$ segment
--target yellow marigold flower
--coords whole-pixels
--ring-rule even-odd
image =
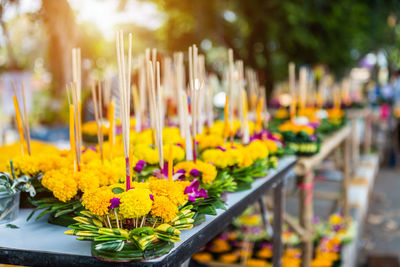
[[[159,161],[158,150],[155,148],[153,148],[146,144],[138,144],[134,146],[133,151],[133,155],[137,158],[143,160],[147,163],[151,165],[154,165],[158,163]]]
[[[282,257],[282,267],[300,267],[301,261],[301,260],[297,258],[285,257],[286,256]]]
[[[246,261],[246,266],[253,267],[269,267],[272,265],[264,260],[251,258]]]
[[[177,127],[165,127],[162,131],[163,139],[163,143],[167,145],[171,144],[175,144],[179,143],[182,144],[184,143],[184,139],[180,136],[180,129]]]
[[[224,130],[225,122],[223,121],[215,121],[213,125],[209,128],[209,130],[211,134],[215,134],[220,136],[224,136]],[[234,120],[232,129],[231,129],[235,135],[240,128],[240,121],[238,120]]]
[[[152,129],[147,129],[138,133],[134,131],[131,131],[132,135],[131,142],[133,145],[143,144],[141,145],[151,145],[153,142],[153,133]]]
[[[219,149],[209,149],[205,150],[202,154],[202,159],[206,162],[210,162],[214,163],[216,167],[223,169],[229,166],[234,166],[240,164],[244,159],[244,154],[240,146],[236,146],[235,148],[225,147],[226,151],[223,151]]]
[[[111,191],[109,187],[105,186],[92,190],[90,190],[84,193],[82,197],[82,203],[85,208],[89,210],[92,214],[101,216],[102,215],[108,214],[110,205],[111,205],[110,200],[115,196],[113,192]]]
[[[289,118],[289,111],[288,113],[287,109],[283,108],[281,108],[277,110],[275,114],[275,117],[278,119],[284,119]]]
[[[149,183],[145,182],[144,183],[142,182],[135,182],[135,181],[131,183],[131,187],[135,188],[148,189],[149,191],[150,187]]]
[[[82,133],[89,135],[97,135],[97,125],[96,121],[89,121],[82,124]],[[102,127],[103,133],[106,135],[108,132],[108,126],[103,124]]]
[[[330,224],[335,224],[333,225],[341,224],[342,222],[342,218],[341,216],[337,214],[334,214],[330,216],[329,220]]]
[[[85,152],[82,153],[81,162],[85,164],[90,162],[91,161],[96,159],[100,159],[100,153],[92,150],[93,149],[86,149]]]
[[[73,198],[77,194],[78,190],[77,182],[73,179],[71,179],[72,171],[68,169],[64,168],[62,169],[50,170],[44,174],[41,182],[43,186],[53,192],[53,195],[58,199],[65,202]]]
[[[33,176],[41,172],[46,172],[50,170],[64,167],[65,163],[66,163],[64,159],[57,154],[52,155],[40,154],[30,156],[28,155],[21,156],[17,156],[13,158],[13,165],[16,175],[19,176],[25,174],[31,176]],[[5,171],[10,171],[11,169],[10,164],[11,163],[7,162],[6,169]]]
[[[269,152],[274,153],[278,150],[278,146],[276,142],[272,140],[266,140],[264,141],[267,147]]]
[[[195,164],[193,161],[184,161],[179,163],[174,166],[175,170],[183,169],[186,173],[186,176],[190,176],[190,171],[193,169],[197,169],[201,174],[201,179],[203,183],[208,184],[212,183],[212,182],[215,178],[217,174],[217,172],[216,168],[213,164],[202,162],[204,161],[198,160],[197,160]]]
[[[328,118],[334,118],[339,119],[343,117],[344,115],[344,111],[340,109],[332,108],[334,109],[329,109],[327,110],[328,116]]]
[[[266,143],[260,140],[254,140],[246,146],[245,147],[245,153],[251,156],[253,160],[264,159],[268,157],[269,152],[268,147]]]
[[[257,257],[265,259],[271,258],[272,256],[272,252],[271,248],[267,247],[263,248],[257,252]]]
[[[78,172],[74,172],[72,176],[75,181],[77,182],[78,186],[79,189],[83,192],[90,190],[96,189],[97,188],[101,185],[100,182],[99,178],[102,175],[100,171],[96,169],[90,168],[83,168],[82,170]]]
[[[199,145],[199,149],[202,150],[209,148],[215,148],[224,144],[224,140],[222,136],[217,134],[202,134],[196,136],[196,141],[197,141]]]
[[[151,211],[153,201],[149,198],[151,193],[150,190],[139,188],[135,188],[121,194],[121,199],[120,197],[121,203],[119,209],[120,213],[126,218],[138,218],[143,216],[147,214]]]
[[[185,157],[185,152],[183,148],[177,145],[173,145],[172,148],[172,149],[173,160],[176,162],[182,161]],[[164,145],[163,148],[163,153],[164,157],[168,157],[169,153],[169,145]]]
[[[194,254],[192,258],[197,261],[200,262],[207,262],[212,260],[213,259],[211,254],[207,252],[201,252]]]
[[[197,160],[196,163],[196,169],[197,169],[201,172],[202,176],[201,178],[203,183],[207,184],[211,184],[213,182],[217,175],[217,171],[216,167],[212,164],[203,162],[204,161]]]
[[[188,200],[188,196],[184,194],[185,187],[187,186],[188,182],[171,181],[163,179],[159,179],[155,177],[152,177],[147,180],[150,186],[150,189],[154,196],[163,196],[167,197],[170,201],[176,205],[180,205]]]
[[[138,144],[134,146],[133,151],[133,155],[138,159],[143,160],[147,163],[151,165],[156,165],[159,161],[158,149],[145,144]],[[176,161],[180,161],[184,159],[185,155],[184,149],[179,146],[173,144],[172,148],[173,160]],[[169,145],[164,145],[163,147],[163,151],[164,155],[168,155],[169,151]]]
[[[175,170],[179,170],[182,169],[187,173],[191,171],[192,169],[196,168],[196,164],[192,161],[184,161],[177,163],[174,167]]]
[[[239,258],[239,256],[237,254],[233,253],[226,253],[228,254],[224,254],[220,256],[219,260],[224,263],[232,263],[236,262]]]
[[[241,216],[239,220],[245,226],[251,227],[252,226],[256,226],[260,224],[261,220],[260,216],[256,214],[252,215]]]
[[[151,210],[153,217],[160,217],[166,222],[168,222],[175,218],[178,212],[178,210],[177,206],[172,203],[167,197],[163,196],[154,196],[154,200],[152,209]]]

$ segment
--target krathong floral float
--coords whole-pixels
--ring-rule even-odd
[[[240,120],[230,119],[227,101],[224,122],[211,119],[201,132],[202,124],[195,111],[199,102],[197,94],[200,89],[197,75],[191,83],[191,120],[193,129],[189,129],[188,98],[183,90],[181,110],[185,114],[178,127],[164,126],[160,90],[160,67],[149,60],[145,64],[149,77],[149,124],[135,124],[139,118],[130,118],[130,64],[125,70],[122,33],[118,33],[117,44],[119,70],[120,120],[114,121],[114,101],[108,106],[107,122],[103,121],[100,84],[91,86],[96,122],[81,123],[81,111],[80,88],[78,80],[68,85],[70,145],[70,150],[61,150],[49,145],[24,140],[21,127],[19,144],[0,148],[5,151],[28,147],[29,153],[11,153],[0,162],[2,170],[24,177],[28,177],[35,187],[38,195],[30,201],[37,207],[27,219],[39,212],[37,219],[49,214],[49,222],[69,227],[65,234],[76,236],[78,240],[92,242],[92,254],[102,259],[120,261],[144,260],[166,254],[180,238],[181,232],[202,223],[206,214],[217,215],[216,209],[225,209],[224,194],[249,188],[254,178],[266,176],[270,168],[276,167],[282,144],[279,136],[268,133],[262,129],[261,109],[262,105],[258,102],[255,122],[248,121],[246,101],[241,102],[243,114]],[[97,137],[96,145],[83,144],[85,134]],[[191,64],[197,61],[197,53],[193,52]],[[12,167],[8,162],[9,157],[14,158]]]

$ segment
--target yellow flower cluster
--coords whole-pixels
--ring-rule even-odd
[[[213,125],[210,127],[209,128],[209,134],[212,135],[217,135],[223,137],[224,135],[225,126],[225,122],[223,121],[215,121]],[[241,125],[239,120],[234,120],[232,130],[235,135],[240,129]],[[248,124],[249,129],[249,133],[251,136],[254,132],[255,128],[255,123],[251,121],[249,121]]]
[[[41,172],[46,172],[53,169],[65,167],[69,163],[67,159],[62,157],[58,154],[51,155],[39,154],[32,156],[27,155],[21,156],[17,156],[13,158],[13,164],[16,175],[19,176],[25,174],[31,176],[33,176]],[[10,166],[8,162],[6,170],[8,173],[10,170]]]
[[[151,145],[153,142],[153,133],[152,129],[148,129],[144,130],[139,133],[135,131],[131,131],[130,138],[132,146],[133,145],[143,144],[144,145]]]
[[[82,133],[88,135],[97,135],[97,125],[96,121],[89,121],[82,124]],[[104,135],[107,135],[108,133],[108,126],[107,126],[103,124],[102,127],[102,128]]]
[[[202,159],[206,162],[210,162],[214,163],[216,167],[220,168],[224,168],[233,166],[241,164],[245,158],[244,155],[243,151],[241,146],[237,145],[234,145],[237,147],[232,147],[228,146],[224,147],[225,151],[223,151],[219,149],[209,149],[205,150],[202,154]]]
[[[151,210],[153,217],[160,217],[166,222],[168,222],[175,218],[178,212],[178,209],[176,205],[170,201],[170,199],[164,196],[154,196],[154,200],[152,209]]]
[[[42,180],[42,185],[46,188],[53,192],[54,196],[60,200],[65,202],[73,198],[78,192],[78,190],[84,192],[93,190],[99,188],[99,187],[117,183],[125,178],[125,159],[121,157],[110,160],[104,160],[104,164],[100,159],[96,159],[81,167],[81,171],[75,171],[71,168],[57,168],[50,171],[46,171]],[[63,193],[66,187],[71,188],[65,193]],[[71,163],[70,166],[74,166]]]
[[[46,188],[53,192],[53,195],[58,199],[65,202],[73,198],[77,194],[78,190],[78,186],[76,181],[71,176],[71,170],[64,168],[60,169],[56,169],[46,172],[43,176],[42,181],[42,185]]]
[[[280,119],[285,119],[289,118],[289,113],[286,108],[281,108],[277,110],[275,114],[275,118]]]
[[[269,152],[271,153],[275,153],[278,149],[278,146],[276,142],[272,140],[265,140],[264,143],[265,143],[267,147]]]
[[[321,120],[316,117],[317,113],[315,109],[316,108],[302,108],[304,109],[300,109],[297,114],[300,117],[305,117],[311,121],[313,122],[317,122]]]
[[[120,199],[121,203],[119,207],[119,212],[126,218],[138,218],[143,216],[147,214],[151,211],[153,202],[150,198],[150,194],[151,194],[150,190],[141,188],[136,188],[128,190],[127,192],[122,193]]]
[[[334,108],[333,109],[329,109],[327,110],[328,116],[328,118],[333,119],[339,119],[343,118],[344,114],[344,111],[340,109]]]
[[[105,186],[94,189],[95,190],[90,190],[84,193],[82,197],[82,205],[87,209],[93,214],[95,215],[99,215],[99,216],[108,214],[109,210],[108,209],[111,205],[110,201],[114,196],[115,195],[111,190],[109,186]]]
[[[224,136],[224,132],[225,122],[223,121],[215,121],[214,123],[209,129],[210,134],[216,134],[214,135]],[[231,129],[235,135],[237,132],[240,128],[240,123],[238,120],[234,120],[233,123],[233,128],[231,125]]]
[[[40,172],[44,172],[56,168],[60,168],[66,164],[66,159],[61,158],[61,154],[59,150],[55,147],[51,145],[41,142],[35,141],[31,141],[31,150],[32,156],[30,156],[25,152],[24,156],[21,155],[21,147],[20,143],[16,143],[0,147],[0,171],[6,172],[10,172],[10,159],[12,159],[15,172],[17,176],[24,174],[28,175],[33,176]]]
[[[173,204],[178,206],[184,203],[188,200],[188,196],[184,194],[184,191],[186,187],[190,185],[190,182],[184,181],[171,181],[163,179],[159,179],[155,177],[152,177],[147,180],[148,184],[149,182],[151,193],[152,191],[155,196],[163,196],[169,199]]]
[[[147,164],[153,165],[157,164],[159,161],[158,149],[145,144],[138,144],[134,146],[133,151],[133,155],[138,159],[144,160]],[[173,159],[176,163],[183,160],[185,156],[185,152],[183,148],[179,146],[173,144],[172,149]],[[169,145],[164,145],[163,148],[163,153],[164,157],[168,158],[169,149]]]
[[[254,140],[244,147],[244,153],[245,153],[251,157],[253,161],[260,159],[264,159],[268,157],[269,153],[269,151],[267,143],[263,141],[259,140]]]
[[[199,148],[201,151],[208,148],[215,148],[224,144],[224,140],[222,136],[217,134],[202,134],[196,136],[196,141],[198,142]]]
[[[176,127],[165,127],[162,132],[163,138],[163,143],[166,144],[176,144],[181,143],[179,144],[184,144],[184,140],[180,135],[180,129]]]
[[[215,166],[213,164],[204,162],[200,160],[197,160],[196,163],[192,161],[187,161],[181,162],[174,166],[175,170],[183,169],[186,173],[186,177],[190,177],[190,171],[194,169],[197,169],[201,174],[201,181],[206,184],[210,184],[213,182],[217,175],[217,170]]]
[[[166,223],[175,218],[178,212],[178,206],[186,202],[188,197],[184,193],[185,188],[190,184],[189,182],[169,181],[152,177],[146,182],[131,182],[132,189],[125,191],[125,185],[121,183],[100,187],[92,190],[88,190],[83,194],[82,203],[89,211],[96,215],[103,215],[108,214],[111,203],[110,200],[115,197],[120,198],[119,212],[122,217],[127,218],[138,218],[148,214],[150,212],[153,217],[161,217]],[[120,188],[123,192],[119,194],[113,191],[116,187]]]
[[[279,126],[279,131],[283,132],[288,131],[290,131],[296,133],[303,131],[310,135],[314,134],[314,128],[311,127],[306,125],[299,125],[294,123],[290,121],[287,121]]]

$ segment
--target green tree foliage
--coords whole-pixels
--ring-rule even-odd
[[[159,32],[160,43],[164,44],[167,50],[184,50],[192,43],[199,43],[205,39],[210,39],[214,46],[228,46],[233,48],[237,56],[244,59],[246,64],[262,70],[261,76],[269,86],[275,81],[285,78],[287,74],[287,65],[290,60],[300,64],[306,64],[325,63],[338,77],[348,68],[352,66],[367,52],[381,48],[391,41],[387,36],[389,31],[387,23],[388,15],[399,10],[399,2],[392,0],[387,1],[369,0],[337,0],[333,1],[321,0],[233,0],[229,1],[219,0],[193,0],[189,1],[169,0],[153,0],[164,13],[168,14],[168,18]],[[230,11],[230,18],[225,11]]]

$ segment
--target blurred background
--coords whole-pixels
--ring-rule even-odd
[[[208,70],[221,75],[226,63],[226,47],[234,48],[235,57],[243,59],[245,64],[257,70],[261,83],[266,85],[266,89],[269,94],[274,85],[287,78],[288,61],[313,67],[321,64],[339,79],[355,67],[367,68],[377,82],[379,73],[383,73],[386,78],[400,67],[400,25],[398,21],[400,2],[395,0],[338,0],[334,1],[312,0],[303,1],[291,0],[249,0],[245,1],[201,0],[184,1],[174,0],[16,0],[0,0],[0,71],[3,91],[13,79],[30,81],[31,94],[29,106],[31,121],[39,120],[43,124],[60,124],[64,119],[65,91],[65,83],[72,80],[71,51],[72,47],[82,47],[82,79],[85,84],[92,77],[96,80],[116,71],[115,42],[115,29],[121,29],[134,33],[133,50],[135,55],[143,53],[146,47],[156,47],[161,53],[170,54],[175,51],[186,51],[189,45],[196,44],[200,47],[200,52],[206,55]],[[2,111],[0,118],[3,122],[14,109],[8,105],[8,93],[2,92]]]

